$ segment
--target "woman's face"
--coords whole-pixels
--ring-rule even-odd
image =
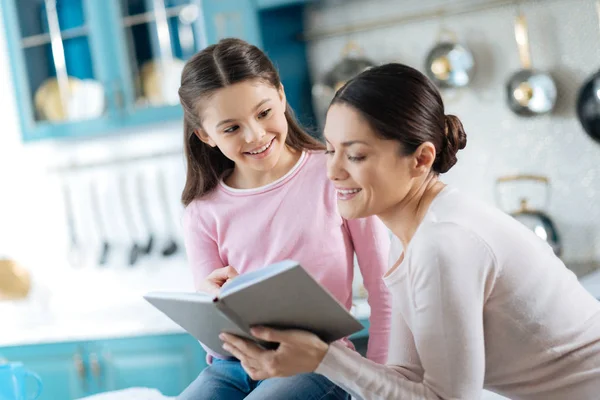
[[[383,214],[406,199],[413,187],[423,180],[423,173],[427,174],[429,169],[423,169],[422,161],[419,157],[421,146],[411,155],[405,156],[401,155],[400,141],[386,140],[377,135],[361,114],[352,107],[344,104],[334,104],[328,111],[324,132],[329,156],[328,163],[328,176],[336,188],[339,211],[344,218],[350,219]]]

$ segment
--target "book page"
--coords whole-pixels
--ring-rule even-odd
[[[286,260],[255,271],[249,272],[238,276],[228,281],[221,287],[220,298],[222,298],[230,294],[268,278],[279,274],[297,265],[297,262]]]

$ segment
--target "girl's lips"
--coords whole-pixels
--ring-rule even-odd
[[[253,150],[243,153],[247,156],[249,156],[256,159],[260,159],[264,158],[269,155],[272,150],[275,137],[273,137],[268,143],[262,146],[258,147]]]

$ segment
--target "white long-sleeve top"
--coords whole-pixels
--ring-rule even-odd
[[[434,200],[404,253],[403,261],[383,278],[393,297],[393,312],[388,365],[378,365],[337,344],[332,345],[317,371],[347,390],[356,399],[480,399],[483,387],[513,399],[544,400],[579,400],[600,399],[600,303],[581,286],[576,277],[554,254],[549,246],[516,220],[498,210],[467,198],[454,189],[446,187]]]

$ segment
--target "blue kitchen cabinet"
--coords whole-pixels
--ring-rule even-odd
[[[300,5],[308,3],[318,1],[316,0],[255,0],[258,8],[262,10],[267,9],[279,7],[283,7],[293,5]]]
[[[0,0],[23,139],[29,141],[51,138],[82,137],[117,131],[124,128],[181,119],[182,115],[177,96],[179,76],[184,62],[194,53],[225,36],[237,36],[261,47],[257,10],[254,0]]]
[[[132,339],[121,339],[96,342],[89,346],[90,366],[97,392],[117,390],[133,387],[148,387],[158,389],[166,396],[176,396],[193,381],[205,366],[205,354],[198,342],[188,335],[181,334],[156,337],[143,337]]]
[[[38,400],[67,400],[76,399],[90,394],[90,387],[85,365],[85,351],[81,344],[71,343],[63,343],[59,344],[50,344],[0,348],[0,356],[10,361],[20,361],[29,369],[38,374],[42,380],[43,384],[42,396]]]
[[[0,348],[0,357],[12,361],[19,361],[42,378],[43,386],[41,400],[71,400],[103,392],[134,387],[146,387],[160,390],[163,394],[173,396],[178,394],[193,381],[206,365],[205,359],[206,354],[198,342],[188,335],[183,333],[88,341],[31,345]]]

